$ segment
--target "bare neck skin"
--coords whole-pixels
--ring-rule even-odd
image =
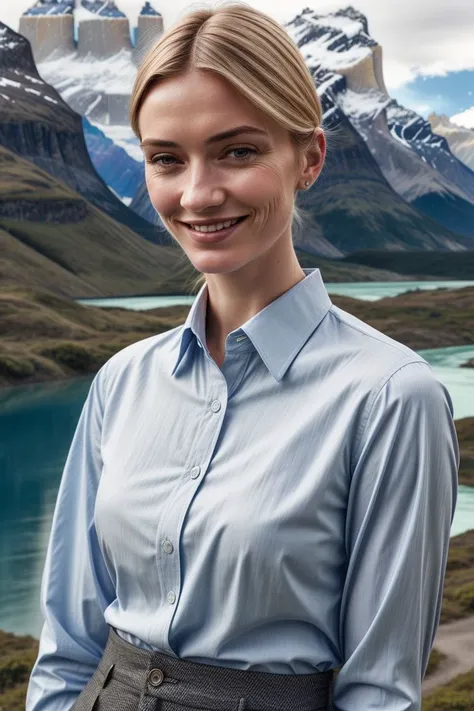
[[[206,340],[207,346],[216,364],[221,367],[225,358],[225,341],[228,334],[239,327],[277,298],[290,289],[306,276],[299,264],[291,240],[284,240],[282,244],[276,243],[272,256],[267,253],[259,260],[254,260],[237,272],[224,274],[206,274],[206,281],[208,289],[208,297],[206,317]],[[262,265],[257,263],[262,261]]]

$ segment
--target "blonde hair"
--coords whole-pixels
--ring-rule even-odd
[[[314,130],[322,124],[322,108],[312,77],[299,50],[283,27],[269,16],[243,2],[233,1],[210,8],[195,10],[183,17],[156,41],[146,53],[139,66],[130,101],[130,124],[136,136],[141,140],[139,125],[140,108],[152,83],[159,79],[180,75],[196,69],[210,70],[222,76],[257,108],[288,130],[298,155],[308,148],[313,138]],[[303,211],[294,204],[292,216],[299,228],[302,224]],[[201,274],[193,283],[192,292],[205,282],[205,276]]]

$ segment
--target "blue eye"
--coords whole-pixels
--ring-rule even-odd
[[[249,147],[237,147],[239,148],[230,149],[227,153],[227,155],[234,152],[239,151],[245,151],[254,155],[258,154],[256,153],[258,152],[254,149]],[[245,156],[236,156],[237,160],[242,161],[248,160],[251,156],[247,155]]]
[[[170,165],[172,164],[170,163],[161,163],[162,158],[170,158],[174,160],[174,157],[168,154],[162,154],[152,158],[150,161],[152,164],[160,162],[160,164],[165,166]]]

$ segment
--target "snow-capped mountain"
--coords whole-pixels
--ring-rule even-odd
[[[81,116],[72,110],[56,90],[42,79],[36,69],[29,41],[0,22],[0,144],[19,156],[32,162],[51,176],[81,195],[106,214],[152,242],[170,244],[170,239],[124,205],[111,191],[95,170],[88,153],[83,133]]]
[[[301,51],[313,76],[322,101],[326,121],[337,107],[346,116],[362,138],[378,164],[384,176],[393,189],[408,202],[450,229],[469,237],[474,237],[474,173],[453,155],[446,140],[432,132],[430,123],[414,112],[401,106],[389,96],[383,79],[382,48],[370,37],[366,17],[351,6],[327,15],[320,15],[308,7],[286,25],[286,29]]]
[[[323,16],[307,8],[286,25],[286,29],[300,48],[314,78],[322,104],[329,148],[325,167],[315,187],[301,197],[308,216],[305,230],[295,238],[295,244],[315,254],[341,256],[363,249],[391,249],[462,250],[474,248],[474,173],[452,154],[445,139],[433,133],[428,122],[390,99],[383,80],[382,49],[370,36],[366,17],[351,7]],[[128,102],[135,75],[134,50],[122,45],[113,57],[82,55],[78,50],[66,56],[51,55],[39,64],[41,77],[56,87],[65,101],[112,140],[119,143],[135,161],[141,161],[142,157],[128,122]],[[156,223],[156,216],[143,185],[140,181],[131,206],[141,216]],[[79,45],[86,27],[80,13],[92,13],[87,2],[72,14],[79,22]],[[103,160],[101,141],[95,141],[90,148],[92,159],[99,164]],[[146,3],[141,14],[141,19],[161,20],[161,16],[155,16]],[[97,23],[115,22],[124,18],[96,16],[92,19]],[[123,185],[114,186],[117,193],[128,198]]]
[[[474,109],[473,116],[472,128],[464,127],[460,124],[456,124],[445,115],[438,116],[436,113],[429,114],[428,119],[434,133],[444,137],[447,141],[451,151],[454,155],[472,170],[474,170]]]

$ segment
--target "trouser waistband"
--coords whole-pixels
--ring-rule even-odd
[[[188,661],[161,652],[151,651],[137,647],[124,640],[110,626],[108,641],[98,668],[104,677],[114,678],[133,687],[142,695],[213,711],[242,711],[255,709],[259,711],[325,711],[331,708],[331,688],[335,671],[306,674],[281,674],[237,669]]]

